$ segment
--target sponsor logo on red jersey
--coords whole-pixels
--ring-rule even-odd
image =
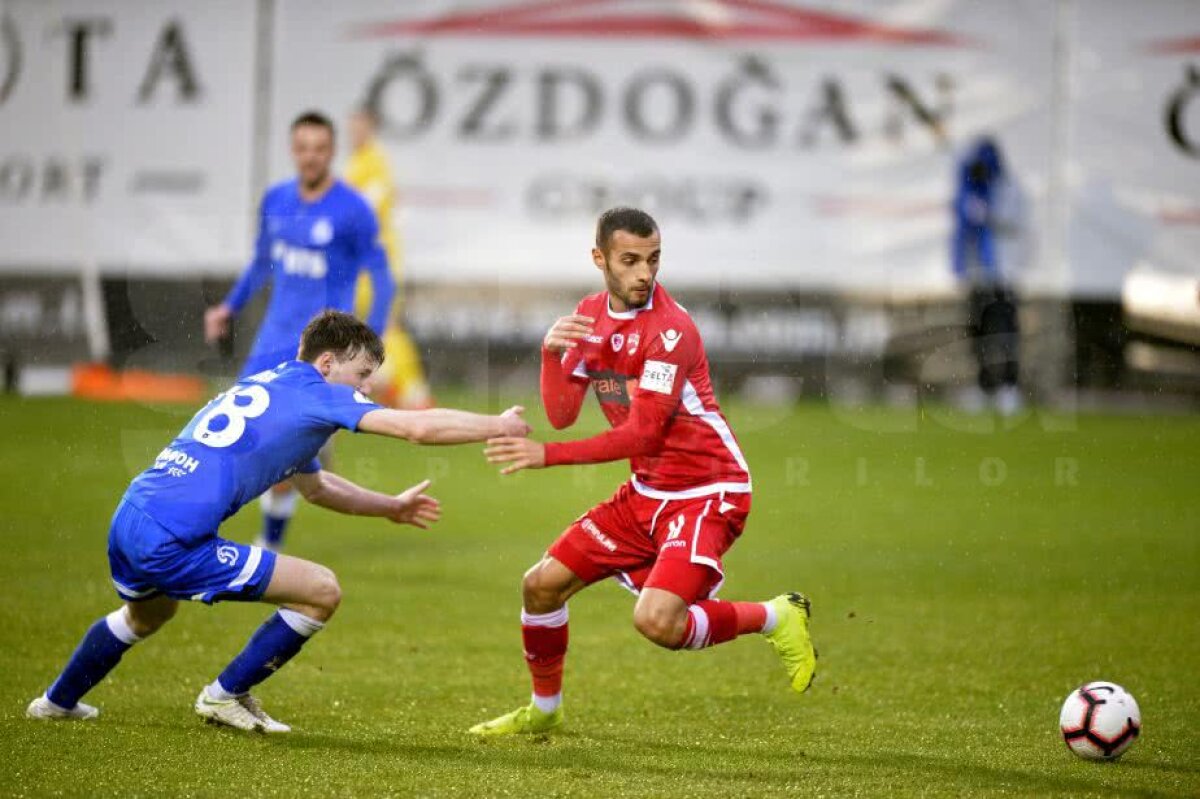
[[[660,285],[656,285],[646,305],[633,311],[612,312],[605,291],[584,299],[576,311],[596,319],[593,333],[580,348],[581,373],[588,376],[609,423],[615,427],[627,422],[631,404],[639,394],[679,398],[662,450],[656,454],[632,459],[634,488],[650,496],[688,492],[747,492],[751,489],[748,466],[738,444],[716,401],[700,335],[690,317]]]

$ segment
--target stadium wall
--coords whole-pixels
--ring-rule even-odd
[[[378,110],[403,197],[398,212],[414,331],[435,354],[476,338],[502,350],[512,335],[496,320],[465,335],[445,323],[559,310],[594,281],[586,251],[596,211],[619,202],[640,203],[658,216],[667,236],[665,282],[701,299],[711,319],[755,313],[739,330],[775,330],[757,354],[804,362],[819,339],[827,356],[854,350],[855,325],[896,336],[915,308],[957,307],[947,262],[956,155],[981,133],[998,137],[1025,200],[1018,235],[1005,241],[1004,261],[1032,307],[1057,307],[1053,328],[1070,334],[1085,327],[1110,345],[1130,339],[1118,306],[1128,275],[1164,273],[1200,281],[1200,72],[1190,4],[1186,0],[986,3],[846,2],[677,3],[375,2],[118,2],[18,2],[0,5],[0,343],[9,361],[124,355],[122,332],[144,327],[185,346],[179,364],[206,369],[195,305],[242,268],[251,242],[254,204],[265,183],[288,175],[286,126],[297,110],[315,105],[339,116],[363,102]],[[53,326],[71,306],[69,286],[77,284],[82,325]],[[1047,370],[1047,384],[1077,379],[1069,357]],[[502,295],[520,309],[479,311],[481,298]],[[929,317],[932,341],[951,311]],[[31,328],[32,295],[45,312]]]

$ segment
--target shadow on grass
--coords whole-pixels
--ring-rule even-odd
[[[947,794],[967,790],[1005,790],[1031,794],[1096,793],[1148,798],[1186,796],[1191,793],[1106,784],[1099,780],[1078,776],[1054,775],[961,762],[904,752],[865,754],[813,755],[790,751],[772,752],[757,748],[675,743],[567,733],[546,737],[478,741],[463,734],[462,742],[417,743],[407,738],[346,738],[325,734],[297,734],[266,739],[284,749],[310,749],[385,757],[390,760],[459,768],[466,762],[479,766],[504,766],[524,771],[569,769],[638,779],[675,781],[682,777],[740,786],[754,785],[767,794],[793,788],[818,775],[825,779],[834,774],[858,775],[864,789],[884,786],[908,786],[918,792],[943,789]],[[1189,775],[1200,771],[1189,766],[1131,761],[1118,767]],[[753,765],[739,765],[749,759]]]
[[[1120,760],[1120,767],[1124,769],[1155,771],[1171,774],[1188,775],[1195,775],[1200,777],[1200,765],[1167,763],[1156,761],[1150,761],[1135,758],[1130,760]]]

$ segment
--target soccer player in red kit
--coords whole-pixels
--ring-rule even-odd
[[[574,424],[590,385],[612,429],[589,439],[552,443],[513,437],[490,439],[484,454],[506,474],[522,469],[631,459],[633,475],[611,498],[578,518],[523,577],[523,647],[534,685],[531,704],[471,728],[471,733],[488,736],[550,732],[562,724],[561,684],[568,639],[567,599],[589,585],[611,575],[638,594],[633,616],[635,629],[655,644],[672,649],[702,649],[751,633],[763,633],[780,655],[794,690],[804,693],[814,677],[816,656],[808,631],[809,599],[795,592],[764,602],[727,602],[713,598],[723,581],[722,556],[741,534],[751,507],[751,479],[747,462],[715,399],[701,337],[687,312],[657,282],[661,240],[656,222],[641,210],[615,207],[599,218],[592,260],[604,275],[606,290],[581,300],[574,314],[558,319],[544,338],[540,390],[549,421],[558,430]]]

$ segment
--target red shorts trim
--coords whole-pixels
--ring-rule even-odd
[[[589,584],[613,575],[634,592],[646,586],[670,590],[690,602],[716,592],[724,576],[722,557],[742,533],[750,510],[752,496],[747,493],[721,494],[685,499],[652,499],[639,494],[626,482],[612,497],[581,516],[556,540],[546,553],[561,562],[584,582]],[[707,579],[698,578],[692,569],[677,566],[704,567]],[[679,565],[658,570],[655,565],[667,562]]]

